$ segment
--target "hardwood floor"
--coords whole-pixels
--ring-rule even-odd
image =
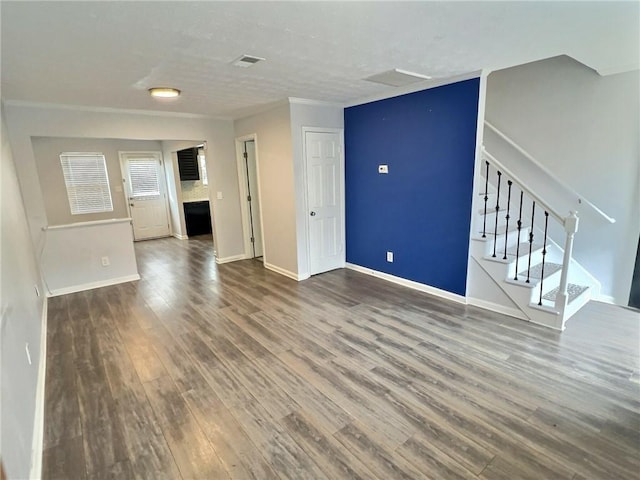
[[[455,304],[348,270],[333,271],[299,283],[267,270],[254,260],[215,266],[210,236],[184,241],[166,239],[136,243],[141,281],[49,299],[45,424],[44,478],[85,479],[495,479],[640,479],[639,314],[628,310],[592,302],[571,320],[563,335],[481,309]]]

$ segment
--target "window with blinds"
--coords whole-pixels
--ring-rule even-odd
[[[129,158],[127,163],[128,165],[128,174],[130,182],[132,199],[142,200],[143,199],[154,199],[160,197],[160,183],[158,167],[159,165],[158,160],[154,158]]]
[[[99,153],[61,153],[60,158],[70,207],[72,215],[106,212],[113,211],[113,207],[104,154]]]

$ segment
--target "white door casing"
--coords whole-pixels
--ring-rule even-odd
[[[339,131],[316,131],[304,129],[305,164],[307,187],[308,235],[309,269],[311,275],[345,267],[344,191],[344,163],[342,149],[342,137]]]
[[[258,156],[258,141],[256,133],[236,138],[237,165],[241,210],[243,225],[245,252],[245,258],[254,258],[254,245],[256,258],[262,256],[263,263],[267,262],[267,252],[264,247],[263,220],[260,206],[261,200],[259,180],[260,172],[260,164]],[[248,162],[244,159],[245,146],[248,142],[253,145],[247,148]],[[251,190],[251,204],[247,199]],[[253,224],[254,243],[251,242]]]
[[[168,208],[166,194],[166,184],[162,162],[162,156],[160,152],[120,152],[121,168],[129,214],[132,219],[134,240],[141,240],[162,237],[170,235]]]
[[[258,181],[256,155],[255,141],[244,141],[246,155],[245,159],[247,178],[248,196],[247,200],[249,205],[251,231],[253,238],[253,257],[261,257],[263,254],[263,245],[260,218],[260,205],[258,191]]]

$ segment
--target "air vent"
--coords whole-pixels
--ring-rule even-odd
[[[382,84],[390,86],[399,87],[408,85],[422,81],[431,79],[431,77],[399,69],[394,69],[365,78],[364,80]]]
[[[240,67],[247,68],[261,61],[265,60],[264,58],[248,55],[243,55],[232,62],[232,65]]]

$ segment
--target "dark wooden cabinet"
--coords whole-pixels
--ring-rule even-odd
[[[183,181],[187,181],[199,180],[200,178],[198,162],[198,148],[189,148],[177,152],[179,170],[180,180]]]
[[[211,234],[212,230],[210,210],[210,206],[208,201],[199,201],[197,202],[190,202],[184,203],[185,221],[187,233],[189,237],[197,235],[207,234]]]

